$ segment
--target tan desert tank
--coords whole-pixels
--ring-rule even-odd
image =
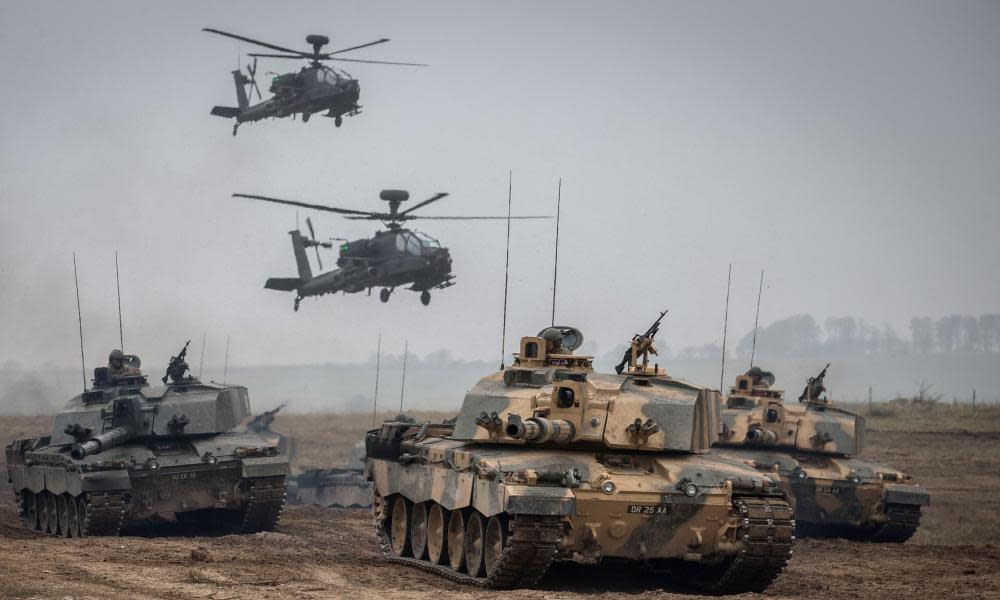
[[[590,563],[614,558],[649,565],[655,575],[720,594],[764,590],[784,567],[791,553],[794,525],[791,511],[777,479],[742,464],[707,453],[718,432],[718,392],[671,378],[648,360],[659,320],[646,334],[633,337],[626,373],[601,375],[593,370],[591,357],[572,354],[582,344],[582,333],[571,327],[548,327],[536,336],[522,338],[512,366],[482,378],[468,393],[454,422],[417,424],[388,422],[368,434],[366,473],[375,485],[373,514],[377,537],[387,558],[461,582],[493,588],[527,587],[538,581],[555,559]]]
[[[914,534],[918,526],[922,507],[929,504],[929,492],[916,484],[911,476],[889,466],[859,458],[864,442],[865,422],[863,417],[831,405],[823,384],[827,369],[809,380],[797,404],[785,404],[782,390],[774,388],[774,375],[755,367],[738,378],[722,408],[723,427],[717,450],[767,473],[779,475],[793,505],[798,536],[843,537],[873,541],[903,543]]]

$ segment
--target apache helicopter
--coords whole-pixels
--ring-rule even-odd
[[[321,48],[331,42],[327,36],[313,34],[306,37],[306,42],[314,47],[312,52],[294,50],[211,28],[203,28],[204,31],[236,39],[284,53],[278,54],[250,53],[254,60],[247,68],[248,77],[239,70],[233,71],[238,107],[214,106],[211,115],[236,119],[233,129],[234,137],[241,123],[255,121],[270,117],[286,117],[301,113],[303,122],[307,122],[313,113],[327,111],[324,116],[333,118],[336,126],[341,127],[343,115],[352,116],[360,113],[361,107],[358,103],[360,88],[358,81],[345,71],[324,65],[323,61],[334,61],[411,66],[429,66],[424,64],[343,58],[334,56],[344,53],[390,41],[386,38],[330,52],[320,52]],[[255,79],[258,57],[309,60],[309,64],[296,73],[274,74],[269,91],[274,95],[267,100],[250,106],[247,86],[262,100],[260,90]]]
[[[294,310],[298,310],[302,298],[339,292],[354,293],[367,289],[370,296],[372,287],[381,287],[380,300],[387,303],[396,287],[409,284],[408,289],[420,293],[420,300],[425,307],[431,301],[430,289],[442,289],[454,285],[454,276],[451,271],[452,260],[448,249],[426,233],[402,227],[403,223],[412,219],[443,220],[491,220],[552,218],[548,216],[428,216],[412,214],[416,210],[446,197],[448,193],[438,193],[402,211],[398,210],[401,203],[409,200],[409,192],[402,190],[382,190],[380,198],[389,203],[389,212],[374,212],[340,208],[256,195],[236,193],[234,197],[253,199],[342,214],[346,219],[382,221],[388,229],[376,232],[374,237],[350,241],[334,238],[344,242],[339,247],[338,268],[313,276],[306,249],[315,248],[317,263],[322,271],[319,248],[332,248],[332,242],[317,241],[311,220],[305,219],[311,236],[306,238],[297,228],[290,233],[299,276],[290,278],[268,278],[264,288],[285,291],[296,291]]]

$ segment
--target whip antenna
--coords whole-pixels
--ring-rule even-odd
[[[504,294],[501,347],[501,355],[500,370],[503,370],[505,366],[505,336],[507,315],[508,297],[509,273],[509,253],[510,247],[511,213],[512,183],[512,171],[509,171],[508,203],[507,218],[506,256],[505,263],[505,277]]]
[[[408,338],[405,342],[404,351],[403,364],[402,377],[400,397],[400,414],[403,414],[403,401],[405,388],[406,370],[407,359],[408,349]]]
[[[727,290],[725,307],[724,326],[724,332],[722,346],[722,353],[720,379],[720,392],[722,392],[724,383],[724,374],[726,354],[727,329],[728,323],[728,312],[730,295],[731,281],[731,269],[732,265],[730,262],[727,279]]]
[[[120,283],[118,259],[118,253],[116,250],[115,254],[116,282],[118,305],[119,330],[120,336],[120,347],[123,354],[125,353],[125,349],[123,339],[123,329],[121,305]]]
[[[556,229],[555,244],[555,255],[553,281],[552,304],[552,310],[551,325],[554,326],[555,309],[556,305],[556,290],[558,266],[559,234],[561,199],[561,192],[562,180],[560,177],[558,186],[557,201]]]
[[[374,428],[377,418],[377,405],[380,369],[381,338],[381,333],[379,333],[378,338],[377,352],[376,373],[374,396],[373,402],[372,425]]]
[[[203,370],[203,365],[205,350],[207,331],[203,331],[203,338],[201,346],[201,352],[199,364],[198,378],[201,379]]]
[[[761,297],[764,272],[762,268],[760,279],[758,297],[753,337],[751,358],[750,363],[751,369],[753,366],[758,325],[760,303]]]
[[[86,370],[84,356],[84,348],[82,324],[82,314],[80,302],[76,256],[75,252],[73,252],[74,280],[76,292],[76,297],[78,312],[78,319],[80,346],[81,365],[84,393],[87,389]]]
[[[229,354],[230,342],[230,336],[227,336],[226,349],[225,353],[224,368],[223,379],[223,383],[226,383],[227,379],[228,365]]]

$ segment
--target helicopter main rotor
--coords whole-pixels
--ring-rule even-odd
[[[381,221],[391,230],[399,230],[405,221],[417,219],[432,220],[496,220],[519,219],[547,219],[553,217],[544,215],[494,216],[429,216],[413,214],[416,210],[448,196],[448,193],[438,193],[400,212],[399,205],[409,199],[409,193],[404,190],[383,190],[379,197],[389,203],[389,212],[364,211],[321,205],[257,195],[234,193],[233,197],[252,199],[336,213],[352,220],[370,220]]]
[[[315,66],[326,60],[365,63],[410,66],[430,66],[422,63],[413,63],[344,58],[334,56],[344,53],[388,42],[389,38],[383,38],[370,42],[329,52],[321,52],[322,48],[331,42],[328,36],[316,34],[306,35],[306,42],[312,46],[312,51],[300,51],[272,44],[240,35],[227,32],[212,28],[203,28],[203,31],[235,39],[280,52],[282,54],[270,53],[249,53],[248,56],[257,57],[309,60]]]

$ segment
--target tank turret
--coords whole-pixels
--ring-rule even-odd
[[[288,470],[288,458],[280,456],[277,448],[255,433],[233,431],[251,413],[246,387],[202,382],[186,374],[186,348],[171,360],[163,385],[151,385],[138,368],[139,360],[123,361],[113,353],[115,364],[95,369],[92,388],[72,398],[56,416],[51,436],[16,441],[6,448],[8,477],[14,487],[23,519],[34,530],[65,536],[117,534],[122,524],[151,520],[155,517],[211,518],[211,510],[219,509],[240,516],[231,520],[244,530],[272,529],[283,505],[284,478]]]
[[[835,407],[815,393],[810,396],[812,400],[792,405],[785,405],[783,390],[773,388],[776,376],[755,366],[745,374],[737,377],[722,410],[722,432],[718,442],[728,445],[782,448],[833,455],[852,456],[862,453],[866,421],[863,417]],[[818,378],[811,378],[804,395],[821,387],[826,368]]]
[[[827,395],[824,381],[828,368],[828,363],[817,376],[809,378],[798,403],[785,404],[783,391],[774,387],[774,374],[755,366],[737,378],[722,406],[722,431],[718,439],[719,452],[766,472],[778,474],[794,502],[798,535],[834,535],[879,541],[902,542],[911,537],[918,527],[921,507],[930,503],[927,491],[914,483],[912,477],[891,467],[855,457],[862,452],[865,432],[864,417],[833,406]]]
[[[658,322],[644,334],[634,336],[620,373],[598,373],[590,356],[574,354],[584,341],[580,330],[570,327],[547,327],[536,335],[522,338],[512,365],[482,378],[465,396],[456,419],[439,423],[387,422],[367,435],[366,476],[374,483],[373,515],[379,542],[388,560],[439,573],[450,579],[493,588],[531,586],[555,559],[576,560],[593,564],[609,559],[655,565],[692,575],[688,581],[716,594],[763,590],[782,569],[792,550],[792,512],[774,478],[736,461],[716,457],[707,452],[718,435],[719,392],[673,378],[649,360]]]

